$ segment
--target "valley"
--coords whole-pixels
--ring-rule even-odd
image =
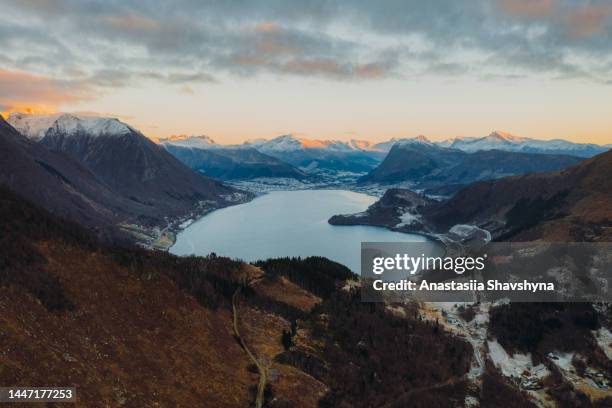
[[[5,232],[4,263],[0,265],[0,305],[4,318],[0,342],[7,350],[0,363],[15,370],[0,370],[5,382],[39,381],[45,369],[33,357],[43,354],[54,360],[53,379],[81,384],[83,401],[103,401],[108,405],[146,406],[157,400],[169,405],[191,405],[208,398],[217,406],[312,406],[437,405],[452,399],[464,406],[496,406],[501,398],[525,406],[549,407],[582,401],[590,407],[605,407],[612,399],[607,341],[611,321],[608,309],[584,306],[490,303],[465,304],[360,302],[360,242],[438,242],[453,254],[453,248],[478,243],[513,240],[609,241],[612,215],[602,203],[610,202],[610,151],[585,159],[599,147],[559,143],[544,144],[496,133],[476,141],[432,142],[422,137],[380,143],[317,141],[288,136],[230,146],[218,145],[208,137],[174,137],[153,142],[128,125],[115,119],[60,115],[40,118],[19,115],[0,124],[0,151],[4,158],[0,201]],[[15,320],[17,304],[28,309],[32,315]],[[163,372],[170,370],[184,380],[177,387]],[[146,384],[135,382],[135,372],[153,379]],[[27,362],[37,370],[16,369]],[[80,343],[65,335],[74,332]],[[107,387],[110,376],[118,385]],[[43,340],[28,342],[29,335]]]
[[[262,1],[0,0],[0,406],[109,408],[612,408],[612,4],[612,0]]]

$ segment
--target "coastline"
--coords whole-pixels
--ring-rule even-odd
[[[260,195],[250,191],[241,191],[227,197],[223,205],[209,206],[209,202],[203,201],[198,203],[194,210],[186,215],[169,220],[165,227],[155,226],[147,227],[134,224],[123,223],[118,225],[119,228],[128,233],[134,237],[137,245],[141,246],[147,249],[167,252],[175,244],[176,240],[177,234],[188,227],[195,222],[217,210],[228,207],[248,203]]]

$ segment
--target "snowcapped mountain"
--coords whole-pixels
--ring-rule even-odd
[[[64,134],[68,136],[79,134],[87,134],[90,136],[112,135],[119,136],[127,134],[134,131],[131,127],[115,118],[110,118],[87,116],[79,116],[70,114],[35,115],[19,113],[14,113],[9,116],[7,121],[23,135],[35,141],[41,141],[50,129]]]
[[[423,135],[421,135],[411,138],[393,139],[388,142],[383,142],[384,145],[389,147],[389,151],[396,143],[397,145],[416,144],[432,145],[435,144]]]
[[[348,142],[333,140],[319,140],[298,138],[293,135],[283,135],[270,140],[256,140],[245,142],[242,146],[247,146],[297,167],[307,172],[316,172],[323,170],[358,172],[366,172],[375,167],[384,157],[384,153],[378,151],[363,149],[372,145],[368,142],[356,140]]]
[[[63,114],[57,118],[49,129],[46,134],[50,131],[61,133],[68,136],[74,136],[80,134],[86,134],[93,137],[108,136],[121,136],[137,132],[126,124],[114,118],[92,117],[82,117],[69,114]]]
[[[220,145],[208,136],[190,136],[180,135],[161,139],[156,142],[163,147],[171,154],[184,164],[196,171],[207,176],[223,180],[244,179],[251,179],[261,177],[288,178],[302,179],[306,177],[303,172],[291,165],[246,144],[236,145]]]
[[[348,152],[356,150],[354,146],[347,142],[335,140],[321,140],[298,138],[293,135],[283,135],[269,140],[261,139],[245,142],[244,145],[253,147],[260,151],[265,153],[278,152],[292,152],[309,149],[316,149],[340,152]]]
[[[351,139],[348,143],[348,144],[352,149],[359,150],[367,151],[372,150],[374,149],[374,145],[372,142],[365,140]]]
[[[581,157],[591,157],[609,150],[609,146],[602,146],[594,144],[576,143],[560,139],[546,140],[540,140],[516,136],[500,131],[495,131],[484,137],[467,137],[450,139],[437,143],[440,146],[453,148],[469,152],[474,152],[484,150],[501,150],[530,153],[551,154],[566,154]]]
[[[292,152],[308,150],[326,150],[330,152],[347,153],[363,152],[382,153],[388,153],[395,143],[412,142],[433,143],[422,135],[412,138],[393,138],[387,141],[377,143],[366,140],[352,139],[348,141],[332,140],[322,140],[299,138],[292,135],[283,135],[270,140],[262,139],[254,140],[243,143],[265,153],[282,152]]]
[[[163,145],[171,145],[179,147],[184,147],[205,149],[216,148],[222,149],[227,148],[233,149],[240,148],[254,148],[263,153],[286,152],[295,152],[307,150],[326,150],[332,152],[348,153],[355,152],[372,152],[387,153],[395,143],[412,142],[433,143],[423,135],[412,138],[393,138],[387,141],[377,143],[366,140],[358,139],[352,139],[348,141],[332,140],[323,140],[300,138],[290,134],[276,137],[272,139],[256,139],[247,141],[239,145],[227,145],[217,144],[214,140],[207,136],[190,136],[182,135],[172,136],[155,140],[156,143]]]
[[[94,229],[99,237],[106,239],[126,238],[124,234],[114,229],[113,225],[132,219],[149,210],[147,206],[136,202],[113,191],[79,162],[60,152],[51,151],[40,144],[27,138],[10,125],[0,115],[0,185],[5,185],[21,195],[57,215],[83,224]]]
[[[170,145],[187,148],[207,149],[212,148],[222,148],[226,146],[220,145],[216,143],[213,139],[204,135],[196,136],[178,135],[174,135],[167,138],[160,139],[156,142],[163,145]]]
[[[501,150],[505,150],[516,149],[524,143],[528,139],[515,136],[506,132],[494,131],[486,137],[467,137],[448,139],[438,144],[444,147],[449,147],[471,152],[482,150],[492,150],[496,149]]]
[[[193,171],[160,146],[156,144],[134,128],[114,118],[83,116],[67,114],[41,116],[17,114],[9,116],[9,123],[14,123],[18,131],[42,148],[68,156],[92,173],[102,184],[113,191],[116,195],[139,205],[140,209],[136,215],[139,223],[157,224],[167,217],[181,217],[194,211],[205,201],[211,206],[224,206],[236,199],[238,191]],[[205,139],[199,139],[198,143],[204,143]],[[241,200],[248,197],[241,195]]]
[[[563,155],[537,154],[494,149],[490,150],[480,150],[473,152],[467,152],[457,149],[441,147],[422,138],[416,138],[395,144],[382,163],[368,174],[360,179],[360,183],[371,183],[394,184],[408,182],[420,189],[457,188],[474,182],[514,175],[546,171],[555,171],[577,163],[581,159],[575,156]]]
[[[11,113],[7,120],[9,124],[23,135],[32,140],[37,141],[41,140],[45,135],[46,132],[61,115],[62,114],[38,115],[34,115],[22,113]]]

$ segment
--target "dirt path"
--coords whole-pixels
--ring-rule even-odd
[[[261,362],[256,357],[247,346],[245,341],[240,334],[239,329],[238,318],[237,299],[242,287],[238,287],[232,297],[232,310],[233,328],[234,334],[241,346],[248,356],[252,363],[256,365],[259,373],[259,379],[255,403],[255,408],[262,408],[264,401],[264,394],[268,373],[268,367]],[[257,278],[247,283],[249,285],[255,282]]]

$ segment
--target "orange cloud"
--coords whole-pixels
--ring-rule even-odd
[[[104,19],[111,27],[122,31],[145,32],[153,32],[158,30],[162,27],[157,21],[145,16],[135,15],[119,15],[115,16],[109,16]]]
[[[40,114],[52,114],[57,112],[53,107],[41,105],[36,106],[32,105],[11,104],[4,108],[5,110],[1,111],[0,115],[7,119],[10,114],[15,113]]]
[[[605,29],[605,23],[612,15],[612,5],[588,5],[580,7],[571,13],[568,18],[568,27],[571,35],[575,37],[585,37],[603,33]]]
[[[521,17],[526,17],[533,18],[549,16],[554,12],[555,0],[500,0],[498,4],[501,10],[509,14]]]
[[[59,105],[73,103],[93,98],[93,88],[85,81],[58,80],[54,78],[36,75],[24,72],[4,70],[0,69],[0,88],[2,92],[0,96],[0,110],[4,113],[21,111],[26,112],[30,110],[35,113],[47,113],[56,110]]]
[[[269,22],[262,22],[264,23],[260,23],[255,26],[255,31],[260,32],[271,32],[278,31],[278,27],[275,23]]]

